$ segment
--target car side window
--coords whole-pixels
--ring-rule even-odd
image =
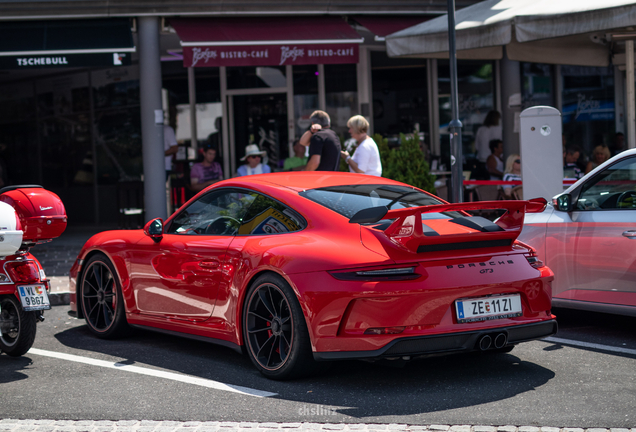
[[[576,206],[578,210],[603,210],[636,209],[636,158],[629,158],[614,164],[608,167],[593,178],[583,186],[579,195]]]
[[[237,234],[241,221],[257,195],[243,191],[222,189],[213,191],[201,197],[186,208],[180,211],[170,225],[166,233],[170,234],[205,235],[225,235],[229,236]]]
[[[238,230],[238,235],[255,235],[278,234],[292,232],[304,229],[307,226],[305,220],[295,211],[281,203],[267,196],[260,194],[256,194],[247,211]]]

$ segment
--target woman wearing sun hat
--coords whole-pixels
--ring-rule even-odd
[[[249,144],[245,150],[245,156],[239,160],[247,162],[246,164],[240,166],[237,170],[237,175],[242,176],[256,174],[270,173],[271,171],[270,167],[266,164],[261,163],[263,157],[266,153],[266,151],[261,151],[257,144]]]

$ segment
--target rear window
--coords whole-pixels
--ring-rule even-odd
[[[389,185],[349,185],[314,189],[301,192],[300,195],[326,207],[340,214],[349,219],[359,211],[368,208],[380,206],[387,206],[390,210],[396,209],[422,206],[444,204],[441,200],[410,187]],[[422,213],[422,219],[450,219],[461,215],[455,212],[447,212],[443,213]]]

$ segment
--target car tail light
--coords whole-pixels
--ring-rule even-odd
[[[545,265],[543,261],[539,259],[536,255],[532,254],[533,255],[526,255],[526,258],[529,263],[533,268],[537,269],[543,267]]]
[[[337,272],[329,272],[333,277],[339,280],[374,281],[391,281],[410,280],[419,278],[421,275],[415,272],[416,266],[411,266],[409,267],[404,267],[364,270]]]
[[[36,283],[40,282],[40,273],[38,268],[35,262],[31,261],[14,261],[6,264],[6,269],[9,275],[14,283],[18,282],[27,283]]]
[[[365,330],[364,334],[373,335],[385,335],[398,334],[403,332],[405,328],[406,327],[383,327],[379,328],[369,328]]]

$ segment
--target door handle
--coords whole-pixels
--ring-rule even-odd
[[[622,233],[622,236],[626,237],[630,239],[636,239],[636,230],[627,230]]]
[[[198,263],[199,267],[206,269],[215,269],[219,268],[220,265],[219,261],[201,261]]]

